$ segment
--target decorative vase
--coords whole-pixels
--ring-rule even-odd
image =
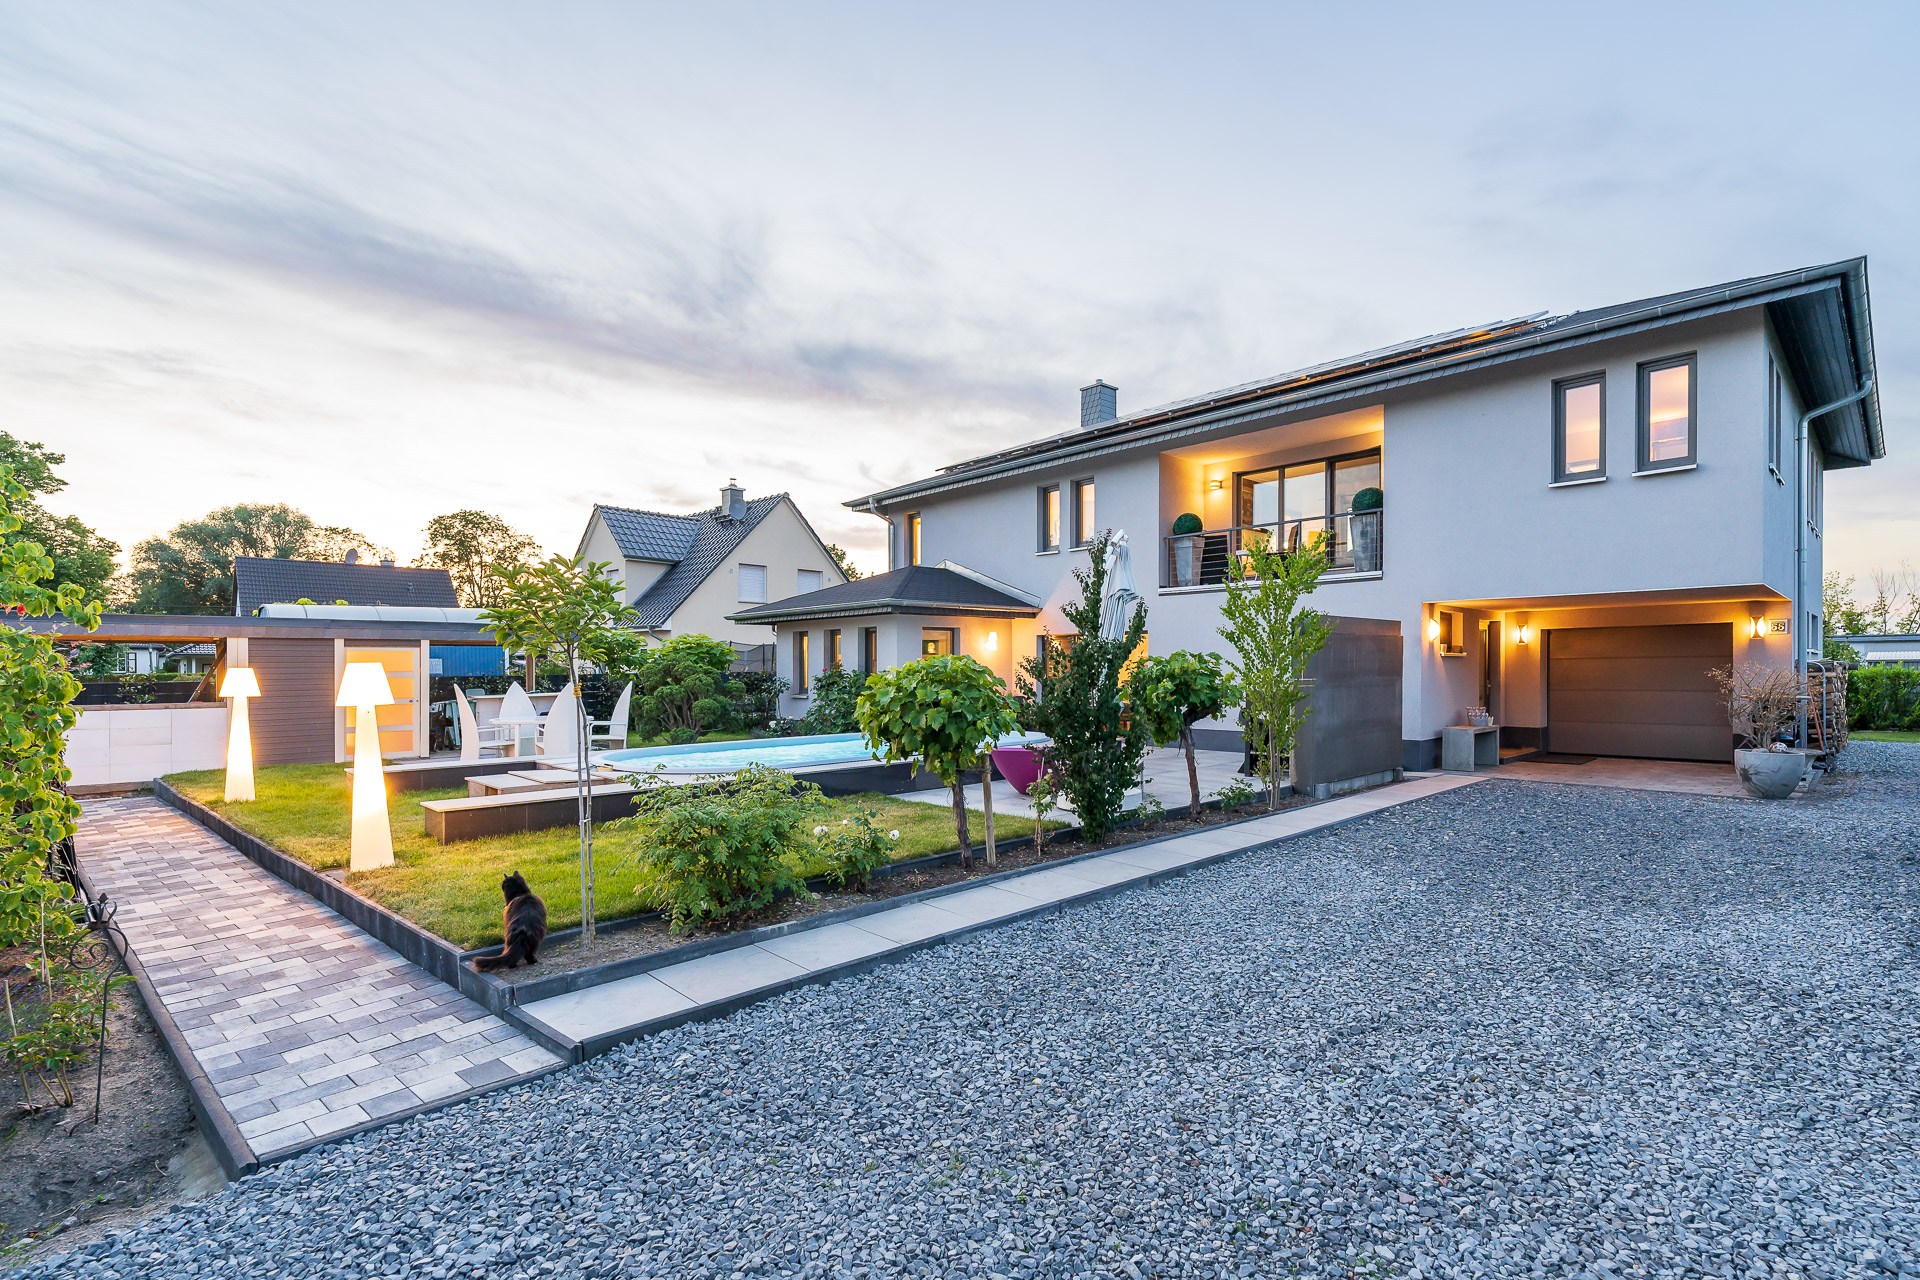
[[[1350,518],[1350,530],[1353,550],[1354,568],[1356,572],[1379,572],[1381,568],[1381,512],[1377,511],[1355,511]]]
[[[1201,535],[1189,534],[1170,537],[1172,581],[1170,585],[1176,587],[1194,586],[1198,584],[1198,566],[1201,556]]]
[[[1806,752],[1799,750],[1776,751],[1743,749],[1734,751],[1734,761],[1737,775],[1751,795],[1765,799],[1783,799],[1789,797],[1807,776],[1809,766]]]
[[[990,754],[995,768],[1003,778],[1010,782],[1021,795],[1028,795],[1033,783],[1040,775],[1044,762],[1042,753],[1026,746],[994,748]]]

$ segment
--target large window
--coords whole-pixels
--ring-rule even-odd
[[[1237,523],[1244,528],[1270,529],[1282,550],[1295,550],[1317,534],[1331,532],[1334,542],[1332,554],[1334,566],[1346,568],[1351,533],[1349,516],[1355,497],[1363,490],[1381,486],[1381,459],[1378,451],[1287,465],[1281,468],[1243,474],[1238,477]]]
[[[1042,553],[1056,551],[1060,548],[1061,528],[1061,489],[1057,484],[1043,487],[1038,492],[1037,515],[1037,550]]]
[[[1595,374],[1554,383],[1554,467],[1553,480],[1557,483],[1604,478],[1604,375]]]
[[[904,516],[904,550],[907,565],[913,566],[921,564],[921,515],[915,511]]]
[[[1087,546],[1095,540],[1097,527],[1095,509],[1095,483],[1091,478],[1072,482],[1074,534],[1074,546],[1079,547]]]
[[[744,603],[765,603],[767,599],[767,574],[765,565],[746,564],[737,565],[738,599]]]
[[[823,586],[823,570],[799,569],[796,575],[796,583],[797,593],[804,594],[820,590]]]
[[[957,652],[958,633],[955,628],[922,628],[921,657],[939,656],[950,656]]]
[[[1639,472],[1675,469],[1696,464],[1696,419],[1695,356],[1689,355],[1641,365],[1639,371]]]
[[[810,692],[810,633],[802,631],[794,633],[792,644],[793,667],[792,688],[796,695],[805,696]]]

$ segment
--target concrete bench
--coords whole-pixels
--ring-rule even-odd
[[[422,805],[426,834],[444,844],[486,836],[573,826],[578,820],[577,794],[570,788],[533,787],[524,791],[485,796],[426,801]],[[608,821],[632,814],[635,789],[625,784],[601,783],[590,790],[594,822]]]

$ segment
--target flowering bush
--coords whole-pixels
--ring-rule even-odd
[[[880,816],[877,810],[861,809],[835,824],[815,826],[815,835],[819,843],[819,852],[827,865],[825,874],[839,887],[865,891],[873,872],[891,863],[900,835],[898,830],[882,831],[873,821]]]

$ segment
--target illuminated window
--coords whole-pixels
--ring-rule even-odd
[[[921,561],[921,518],[919,513],[913,512],[904,516],[904,547],[907,565],[919,565]]]
[[[1037,515],[1037,550],[1041,552],[1057,551],[1060,546],[1061,524],[1061,494],[1058,484],[1040,488]]]
[[[1554,389],[1554,482],[1604,477],[1604,376],[1596,374],[1556,383]]]
[[[795,632],[793,638],[793,667],[792,688],[797,695],[806,696],[810,690],[810,634],[806,632]]]
[[[1656,470],[1693,465],[1696,461],[1696,435],[1695,358],[1691,355],[1640,366],[1639,376],[1639,471]]]
[[[840,668],[843,664],[842,655],[842,632],[838,628],[826,631],[825,664],[828,669]]]
[[[1095,510],[1095,484],[1092,478],[1073,482],[1072,486],[1074,531],[1074,546],[1087,546],[1094,541],[1097,528]]]

